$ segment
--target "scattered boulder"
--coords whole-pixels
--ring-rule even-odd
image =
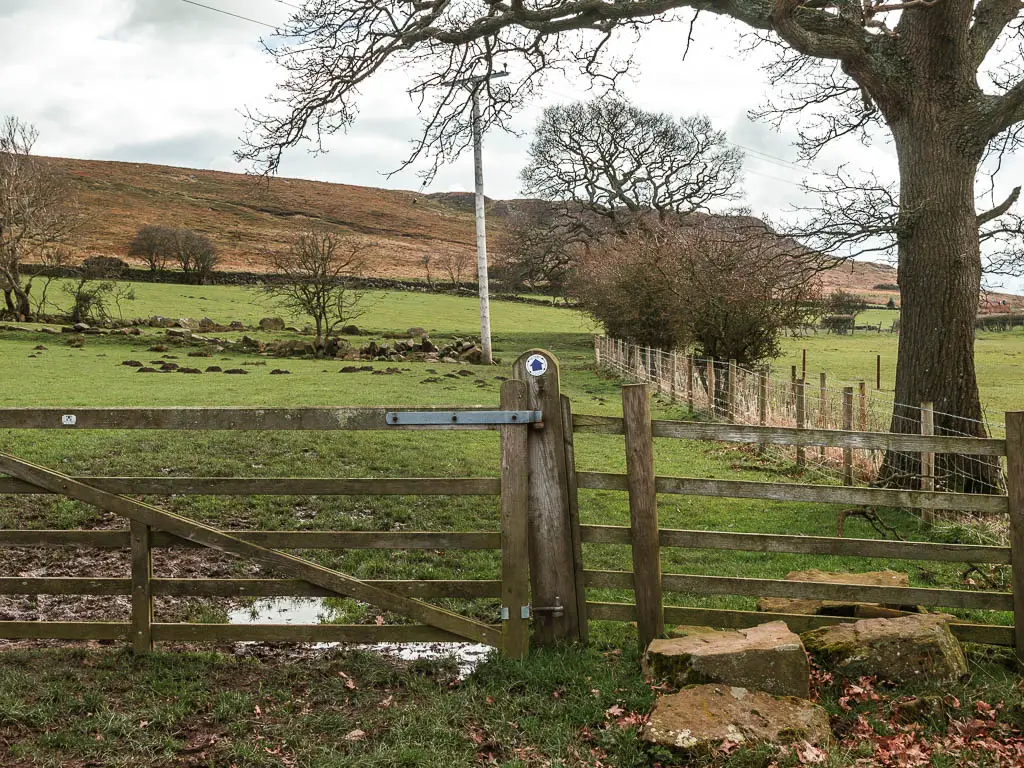
[[[197,324],[197,330],[203,333],[211,332],[217,330],[217,324],[211,319],[207,317],[202,317]]]
[[[83,333],[90,330],[91,326],[84,322],[75,323],[72,327],[73,331],[77,333]]]
[[[848,677],[873,676],[896,682],[906,682],[917,679],[927,679],[931,681],[955,681],[966,675],[968,671],[962,647],[949,628],[947,616],[924,614],[889,618],[866,619],[822,628],[805,633],[802,637],[808,651],[828,669]]]
[[[758,611],[791,614],[845,616],[861,618],[895,617],[908,613],[919,613],[923,611],[916,605],[883,605],[850,601],[766,597],[760,599],[757,606]],[[909,578],[906,573],[889,570],[855,573],[840,573],[815,570],[789,572],[784,580],[802,582],[817,582],[863,586],[909,587]]]
[[[437,353],[438,349],[427,336],[423,336],[420,344],[421,350],[424,354]]]
[[[147,351],[154,352],[158,352],[163,353],[168,352],[169,348],[167,345],[161,344],[156,344],[148,347]]]
[[[245,325],[240,321],[234,320],[236,321],[230,321],[229,326],[228,325],[229,330],[245,330]]]
[[[648,742],[697,754],[706,754],[718,748],[725,742],[748,744],[767,742],[782,744],[804,741],[816,746],[827,747],[831,740],[829,718],[824,709],[804,699],[793,697],[778,697],[764,692],[713,684],[688,687],[678,693],[659,697],[648,721],[641,731],[641,737]]]
[[[422,337],[426,336],[429,332],[425,329],[420,327],[411,327],[406,330],[406,335],[412,337]]]
[[[809,666],[803,644],[784,622],[778,621],[740,630],[718,630],[702,627],[680,627],[673,631],[669,639],[656,639],[649,645],[643,660],[644,672],[655,678],[667,680],[676,687],[702,683],[716,683],[758,690],[781,696],[809,697]]]
[[[265,331],[283,331],[285,328],[285,323],[283,319],[279,317],[267,317],[259,320],[259,329]]]
[[[190,338],[192,333],[190,329],[186,328],[168,328],[166,331],[168,338],[185,339]]]
[[[171,321],[167,318],[160,316],[153,316],[148,320],[148,325],[153,328],[166,328],[171,325]]]

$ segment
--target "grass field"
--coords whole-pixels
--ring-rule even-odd
[[[454,686],[444,667],[400,668],[364,654],[342,653],[320,661],[240,660],[213,655],[163,656],[137,663],[119,650],[25,650],[0,655],[0,765],[251,765],[256,766],[441,765],[494,765],[647,766],[665,757],[639,747],[635,729],[606,714],[610,707],[643,711],[652,694],[638,673],[632,627],[598,623],[589,650],[537,652],[525,663],[489,661],[470,680]],[[407,362],[401,375],[339,374],[340,362],[215,353],[212,358],[187,358],[188,346],[168,351],[181,365],[245,367],[249,375],[140,375],[121,361],[168,359],[146,349],[165,332],[153,329],[142,337],[88,337],[80,350],[38,330],[0,332],[5,374],[0,406],[171,405],[497,405],[499,381],[516,355],[533,346],[551,349],[561,360],[563,388],[577,413],[618,414],[620,383],[593,370],[591,324],[573,311],[496,301],[493,305],[495,344],[501,367],[465,366],[472,376],[444,376],[464,367]],[[498,443],[494,433],[211,433],[0,431],[0,449],[71,474],[348,477],[497,475]],[[497,500],[468,497],[177,497],[158,501],[178,513],[230,528],[329,530],[495,530]],[[670,528],[834,535],[837,509],[824,505],[661,496],[660,523]],[[965,587],[960,570],[951,565],[841,558],[664,549],[664,572],[781,578],[791,569],[868,570],[886,566],[908,571],[913,585]],[[496,553],[354,551],[306,553],[321,563],[362,578],[496,578]],[[422,325],[438,338],[474,332],[478,311],[472,298],[392,293],[372,295],[359,325],[378,334]],[[667,439],[657,443],[658,474],[796,481],[802,477],[785,458]],[[247,289],[141,285],[130,315],[200,316],[251,323],[272,312],[259,293]],[[873,373],[873,350],[895,354],[895,335],[860,334],[786,339],[786,367],[807,347],[809,371],[825,367],[839,377]],[[89,507],[46,497],[0,497],[0,528],[107,528],[113,521]],[[1008,378],[1024,345],[1024,333],[986,334],[978,343],[985,401],[1009,403],[1021,389]],[[1000,718],[1016,724],[1024,708],[1005,655],[972,650],[973,696],[1008,701]],[[579,469],[624,471],[622,438],[581,435],[576,442]],[[584,523],[627,524],[629,511],[624,493],[580,492]],[[958,540],[970,532],[962,528],[927,531],[908,512],[881,510],[882,518],[908,539]],[[182,605],[158,604],[158,619],[178,611],[190,620],[223,621],[227,605],[195,601]],[[628,548],[591,545],[584,552],[589,568],[630,569]],[[74,575],[111,576],[126,571],[127,561],[81,557]],[[330,602],[334,622],[375,621],[376,610],[353,601]],[[794,763],[762,750],[744,750],[711,762],[742,766]],[[673,604],[754,608],[754,599],[673,594]],[[496,601],[449,601],[445,604],[481,619],[495,620]],[[688,418],[683,408],[655,400],[655,417]],[[869,538],[878,535],[865,521],[853,518],[845,535]],[[835,703],[842,691],[826,687],[821,694],[840,719],[853,717]],[[836,750],[832,765],[847,765],[860,755],[853,744]],[[626,591],[591,590],[591,600],[629,600]],[[124,619],[127,603],[107,600],[105,619]],[[223,573],[253,573],[243,565],[211,560]],[[967,617],[1008,624],[1009,615],[970,613]],[[23,561],[47,572],[57,561]],[[357,689],[346,688],[340,670],[354,679]],[[288,369],[290,376],[270,376],[273,367]],[[366,736],[344,741],[356,729]],[[944,723],[926,725],[937,735]]]

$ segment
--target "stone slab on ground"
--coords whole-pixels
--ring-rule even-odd
[[[894,618],[907,613],[921,613],[919,606],[887,604],[883,605],[863,602],[767,597],[758,600],[757,611],[790,614],[847,616],[859,618]],[[784,580],[803,582],[821,582],[835,584],[851,584],[864,586],[909,587],[909,576],[905,573],[889,570],[855,573],[840,573],[817,570],[791,571]]]
[[[762,691],[777,695],[807,698],[809,694],[809,667],[804,647],[798,635],[792,633],[784,622],[775,621],[747,629],[731,630],[717,630],[704,627],[679,627],[672,631],[669,639],[656,639],[650,643],[643,660],[644,672],[655,678],[666,680],[677,687],[703,683],[716,683]]]
[[[725,741],[748,744],[763,742],[786,744],[803,740],[820,747],[827,747],[831,739],[828,715],[823,708],[804,699],[793,697],[779,697],[762,692],[715,684],[687,687],[678,693],[663,696],[658,699],[647,723],[642,730],[642,738],[649,742],[698,754],[716,749]]]
[[[816,629],[802,635],[804,643],[810,653],[826,668],[849,677],[874,676],[896,682],[905,682],[925,678],[936,681],[953,681],[965,676],[968,670],[962,647],[949,628],[948,617],[928,614],[907,616],[891,619],[868,619]]]

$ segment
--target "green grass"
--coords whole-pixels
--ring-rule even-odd
[[[650,766],[658,757],[638,747],[634,729],[609,728],[603,711],[614,703],[643,710],[650,698],[631,653],[606,655],[613,646],[631,648],[632,628],[600,622],[591,629],[596,645],[591,650],[538,652],[523,664],[497,660],[459,687],[438,682],[438,672],[411,673],[359,655],[289,666],[203,655],[163,656],[137,663],[118,651],[35,651],[0,655],[0,765],[60,765],[99,759],[102,765],[177,765],[194,738],[218,735],[203,765],[471,765],[482,761],[477,735],[494,744],[499,765],[597,765],[590,750],[600,749],[605,766]],[[172,345],[168,353],[181,365],[247,367],[248,376],[140,374],[120,361],[163,359],[146,348],[166,335],[155,329],[138,338],[88,336],[81,350],[39,330],[0,333],[5,375],[0,406],[291,405],[497,405],[500,381],[517,355],[534,346],[550,349],[561,359],[562,387],[578,413],[619,414],[619,382],[594,370],[590,323],[570,310],[494,301],[495,348],[500,367],[401,363],[402,375],[338,374],[342,361],[261,358],[232,352],[190,359],[191,346]],[[498,475],[498,441],[494,433],[38,432],[0,431],[0,449],[71,474],[349,477]],[[469,497],[179,497],[154,500],[181,514],[228,528],[327,530],[496,530],[498,523],[497,499]],[[658,510],[663,527],[834,536],[837,507],[661,495]],[[891,567],[908,571],[913,585],[966,588],[955,565],[666,548],[664,572],[780,578],[793,569],[864,570]],[[393,552],[357,551],[303,553],[317,561],[362,578],[497,578],[499,561],[493,552]],[[657,441],[658,474],[795,482],[807,480],[784,458],[682,441]],[[438,338],[472,334],[478,319],[474,299],[411,293],[374,293],[360,325],[380,333],[422,325]],[[142,285],[131,315],[208,316],[219,322],[253,322],[270,313],[258,292],[239,288]],[[842,376],[873,374],[873,351],[888,343],[894,357],[896,336],[859,334],[786,340],[785,367],[807,347],[809,371],[825,367]],[[0,528],[87,528],[110,523],[93,509],[65,499],[0,496]],[[1011,360],[1024,349],[1022,333],[982,335],[978,347],[984,397],[1001,403],[1019,392]],[[624,471],[622,438],[580,434],[575,443],[580,470]],[[622,493],[583,491],[579,497],[584,523],[628,525],[628,502]],[[586,567],[630,570],[628,547],[587,545]],[[881,516],[907,539],[926,540],[937,537],[905,512],[882,509]],[[671,594],[669,603],[753,609],[752,599]],[[497,601],[442,601],[458,611],[489,621],[497,618]],[[339,599],[332,621],[374,621],[375,609]],[[223,605],[201,604],[190,609],[194,620],[223,621]],[[685,409],[656,399],[652,405],[658,418],[690,418]],[[848,522],[846,536],[870,538],[878,534],[857,517]],[[589,599],[626,601],[632,594],[619,590],[590,590]],[[768,765],[749,749],[727,761],[733,765]],[[967,618],[1007,624],[1009,615],[969,612]],[[338,669],[359,678],[358,694],[339,683]],[[378,709],[390,685],[401,692],[393,708]],[[358,727],[371,737],[348,743],[339,737]],[[292,372],[285,377],[268,374],[275,366]],[[463,368],[472,376],[445,376]]]

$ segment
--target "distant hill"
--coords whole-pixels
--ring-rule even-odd
[[[70,180],[82,212],[82,225],[72,249],[77,258],[100,254],[126,258],[128,246],[138,228],[146,223],[187,227],[206,235],[216,243],[222,255],[222,269],[259,272],[266,269],[265,251],[285,248],[299,233],[314,223],[329,225],[354,244],[367,245],[369,266],[376,277],[423,278],[423,256],[431,255],[435,268],[445,255],[459,255],[468,263],[467,279],[475,277],[474,199],[472,193],[420,193],[287,178],[259,179],[240,174],[137,163],[49,158]],[[896,271],[890,266],[858,261],[841,264],[821,277],[825,291],[843,287],[882,304],[898,293],[876,287],[896,283]],[[488,200],[489,232],[499,234],[504,222],[525,200]],[[1024,297],[1010,297],[1013,304],[1024,304]]]

